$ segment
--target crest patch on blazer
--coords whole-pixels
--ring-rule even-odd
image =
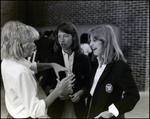
[[[107,93],[111,93],[113,91],[113,87],[112,84],[108,83],[105,87],[105,89]]]

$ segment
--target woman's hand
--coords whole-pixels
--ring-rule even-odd
[[[103,111],[105,112],[101,112],[97,117],[96,115],[95,119],[102,117],[103,118],[110,118],[114,115],[113,114],[107,111]]]
[[[60,95],[58,97],[62,100],[67,100],[71,97],[68,95],[64,96]]]
[[[66,100],[70,98],[70,96],[68,95],[64,96],[62,95],[57,96],[61,99],[59,100]],[[54,90],[52,89],[48,92],[50,93]]]
[[[59,95],[63,95],[63,94],[67,95],[71,93],[72,92],[71,88],[72,89],[73,84],[72,84],[75,80],[76,79],[72,80],[74,76],[73,74],[69,75],[61,80],[62,81],[58,80],[57,81],[56,89],[58,89],[59,93],[58,91]]]
[[[60,77],[59,76],[59,72],[61,71],[65,71],[67,77],[67,74],[71,74],[69,75],[73,74],[70,70],[70,69],[64,67],[56,63],[51,63],[52,67],[53,67],[57,77],[56,81],[57,80],[58,81]]]
[[[83,94],[83,90],[81,90],[77,92],[72,95],[70,95],[72,102],[76,103],[77,102],[78,102]]]

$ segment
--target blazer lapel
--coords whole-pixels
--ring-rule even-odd
[[[98,66],[98,61],[96,60],[97,61],[91,62],[91,65],[92,69],[91,74],[90,87],[92,87],[93,81],[95,80],[93,80]]]
[[[109,63],[105,68],[102,74],[103,75],[101,75],[96,87],[97,88],[102,82],[110,71],[112,66],[113,66],[113,63]],[[96,90],[96,89],[95,88],[95,90]]]
[[[72,72],[74,72],[78,70],[77,68],[80,68],[77,66],[80,66],[80,62],[81,64],[80,59],[76,54],[75,52],[74,56],[74,60],[73,63]]]

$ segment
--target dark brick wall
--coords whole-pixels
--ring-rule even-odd
[[[62,22],[70,21],[76,25],[88,25],[101,24],[105,23],[112,24],[119,26],[122,30],[122,49],[125,56],[133,71],[133,74],[137,84],[140,91],[149,89],[149,1],[125,1],[120,1],[38,1],[14,2],[9,2],[10,6],[6,8],[7,2],[1,5],[1,9],[3,14],[1,14],[1,25],[9,19],[16,18],[20,19],[30,25],[36,27],[43,27],[57,25]],[[19,6],[22,5],[22,7]],[[6,10],[6,12],[3,11]],[[14,14],[17,13],[19,14]]]
[[[7,21],[12,20],[18,20],[23,22],[26,23],[26,2],[24,1],[1,1],[1,26],[3,26]]]

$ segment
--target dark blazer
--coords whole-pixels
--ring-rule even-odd
[[[44,36],[40,38],[39,43],[39,51],[41,52],[43,59],[44,57],[44,62],[47,62],[49,56],[51,56],[54,52],[53,48],[54,42],[53,40],[47,37]]]
[[[107,65],[99,80],[94,93],[93,96],[94,97],[89,96],[88,101],[88,106],[91,99],[92,99],[92,101],[89,113],[89,118],[92,118],[98,115],[102,112],[108,110],[108,108],[113,102],[119,112],[119,114],[118,118],[120,117],[124,117],[124,113],[125,113],[132,110],[140,98],[138,89],[137,88],[136,84],[132,75],[132,72],[130,66],[126,63],[120,60],[119,61],[115,61],[108,64]],[[98,66],[98,64],[97,60],[91,64],[92,67],[91,78],[94,79],[95,74]],[[92,82],[93,80],[91,80],[91,85],[92,87]],[[110,88],[107,87],[112,87]]]
[[[85,102],[85,98],[89,95],[89,91],[90,73],[90,68],[91,70],[90,62],[88,56],[81,54],[78,56],[75,54],[73,66],[73,68],[72,70],[75,75],[75,79],[76,79],[74,83],[74,87],[73,89],[74,93],[82,89],[83,89],[84,93],[79,102],[75,103],[74,102],[74,107],[76,116],[80,118],[85,116],[86,110]],[[42,86],[48,96],[48,93],[50,89],[54,89],[56,85],[56,76],[53,70],[51,69],[47,71],[47,72],[44,76],[43,80],[42,81]],[[62,113],[64,108],[64,102],[66,101],[63,101],[58,98],[49,106],[48,111],[48,115],[53,118],[55,117],[60,118],[61,118]],[[59,64],[63,66],[65,66],[64,63],[62,52],[57,53],[53,54],[53,57],[49,58],[49,62],[54,62]],[[63,73],[61,71],[60,76],[61,78],[65,77]]]

